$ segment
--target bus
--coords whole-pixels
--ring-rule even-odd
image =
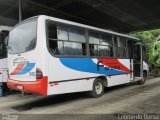
[[[7,37],[11,28],[12,27],[6,26],[0,26],[0,90],[1,90],[0,94],[1,94],[0,96],[2,96],[2,92],[6,90],[7,86],[6,82],[7,84],[8,74],[7,58],[7,39],[8,41]]]
[[[143,60],[143,49],[141,40],[127,35],[103,29],[61,19],[47,16],[43,15],[38,16],[29,18],[21,22],[14,27],[11,31],[9,35],[9,50],[8,54],[9,74],[9,78],[7,84],[9,88],[21,91],[39,94],[44,95],[51,95],[69,93],[86,91],[90,96],[95,97],[100,97],[104,92],[104,87],[109,87],[117,85],[124,84],[137,81],[139,85],[144,83],[147,76],[148,66]]]

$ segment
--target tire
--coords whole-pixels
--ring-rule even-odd
[[[143,79],[137,82],[138,85],[142,85],[145,84],[147,77],[147,73],[145,72],[143,72]]]
[[[6,83],[1,83],[0,87],[2,88],[0,88],[2,91],[3,96],[6,96],[7,92],[8,94],[9,89],[10,88],[8,88]]]
[[[94,82],[93,84],[92,91],[89,91],[88,94],[90,97],[97,98],[102,96],[104,92],[104,83],[101,79],[97,78]]]

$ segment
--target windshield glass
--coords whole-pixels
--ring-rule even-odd
[[[8,42],[9,49],[9,53],[21,53],[29,51],[34,49],[36,45],[36,28],[37,24],[36,20],[31,20],[33,21],[27,21],[17,26],[10,32],[9,37],[9,44]]]
[[[9,31],[1,31],[0,34],[0,59],[8,57],[7,56],[7,42],[8,38],[7,40],[8,36],[7,38]]]

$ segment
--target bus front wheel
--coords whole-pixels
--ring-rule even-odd
[[[103,80],[102,80],[98,78],[94,81],[92,89],[92,91],[90,91],[89,90],[88,95],[94,98],[97,98],[102,96],[104,92],[104,84]]]

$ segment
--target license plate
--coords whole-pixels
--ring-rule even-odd
[[[21,85],[17,85],[17,89],[23,90],[23,86]]]

